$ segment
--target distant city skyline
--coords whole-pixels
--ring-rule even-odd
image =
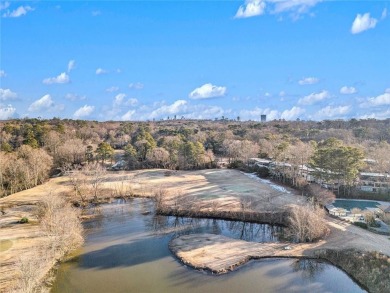
[[[156,120],[183,116],[189,119],[213,119],[223,117],[244,120],[261,120],[261,115],[266,115],[267,119],[304,120],[390,118],[390,20],[388,15],[389,1],[247,0],[240,1],[0,1],[0,119],[31,117],[84,119],[93,120]]]

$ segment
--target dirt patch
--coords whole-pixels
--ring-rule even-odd
[[[13,244],[14,243],[10,240],[0,240],[0,252],[4,252],[11,248]]]

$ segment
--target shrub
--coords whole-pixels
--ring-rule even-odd
[[[20,224],[24,224],[29,222],[29,219],[26,217],[22,217],[19,221]]]
[[[331,203],[336,199],[335,194],[331,191],[323,188],[319,185],[317,184],[309,184],[307,187],[307,195],[312,198],[313,198],[315,202],[322,206],[324,206]]]
[[[256,170],[257,175],[261,178],[265,178],[269,177],[270,173],[268,168],[266,167],[258,167]]]
[[[366,223],[360,222],[353,222],[354,225],[360,227],[364,229],[368,229],[368,225]]]
[[[57,253],[61,256],[79,247],[83,242],[83,228],[79,219],[79,210],[73,207],[62,198],[51,194],[45,197],[42,208],[40,223],[41,230],[45,235],[49,245]]]
[[[298,206],[296,205],[291,208],[289,212],[290,214],[288,218],[287,236],[291,237],[295,240],[299,242],[311,242],[319,239],[325,236],[329,233],[329,229],[324,218],[324,210],[318,206],[309,204],[304,206]]]
[[[376,223],[376,217],[374,213],[370,211],[365,211],[364,214],[364,218],[368,226],[375,227],[381,226]]]
[[[156,206],[157,211],[162,210],[164,206],[168,196],[169,196],[169,192],[168,191],[165,187],[159,186],[153,190],[154,198],[155,198]]]

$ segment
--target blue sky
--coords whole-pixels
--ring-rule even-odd
[[[239,117],[243,120],[259,120],[261,114],[266,114],[268,119],[309,120],[364,118],[390,119],[390,1],[257,0],[241,1],[0,1],[1,40],[0,63],[0,119],[15,117],[72,118],[102,120],[140,120],[163,119],[168,117],[202,118]]]

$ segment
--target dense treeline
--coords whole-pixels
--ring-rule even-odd
[[[151,122],[104,122],[61,119],[55,118],[50,120],[30,119],[0,121],[0,196],[31,187],[41,183],[53,172],[92,162],[111,163],[120,159],[124,162],[122,166],[128,169],[155,167],[174,169],[192,169],[215,167],[215,157],[227,157],[230,163],[248,163],[251,157],[271,158],[275,161],[290,164],[289,171],[281,172],[281,179],[297,186],[303,183],[299,173],[299,166],[308,165],[332,171],[319,174],[348,186],[354,183],[358,170],[364,168],[369,171],[388,172],[390,168],[388,155],[390,150],[390,120],[341,120],[316,122],[312,121],[272,121],[267,123],[220,120],[215,121],[197,120],[171,120]],[[362,158],[371,158],[376,164],[363,164]]]

